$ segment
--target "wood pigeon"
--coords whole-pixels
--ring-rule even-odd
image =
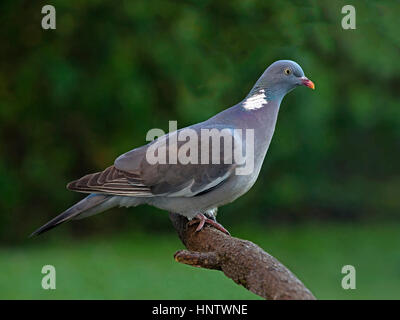
[[[288,60],[279,60],[270,65],[260,77],[244,100],[203,122],[164,135],[146,145],[132,150],[118,157],[113,165],[100,172],[89,174],[68,184],[67,189],[90,194],[31,234],[38,235],[68,220],[87,217],[117,206],[129,207],[146,204],[171,212],[181,214],[190,220],[189,224],[198,223],[197,231],[201,230],[205,223],[210,224],[222,231],[229,234],[215,219],[217,208],[233,201],[248,191],[256,181],[273,135],[281,102],[285,95],[298,86],[306,86],[314,90],[314,83],[305,76],[303,70],[296,62]],[[235,146],[241,146],[240,152],[235,151]],[[245,145],[246,155],[242,154]],[[242,170],[248,164],[248,170]],[[161,155],[166,155],[163,160]]]

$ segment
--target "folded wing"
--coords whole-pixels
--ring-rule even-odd
[[[167,197],[192,197],[209,192],[229,179],[234,173],[236,166],[232,159],[233,149],[229,150],[224,148],[226,141],[222,138],[216,151],[212,143],[208,144],[210,159],[209,163],[202,163],[201,154],[204,145],[198,140],[197,151],[198,160],[193,163],[182,164],[179,160],[175,163],[150,163],[147,159],[148,148],[158,141],[156,140],[147,145],[130,151],[117,158],[114,164],[103,171],[87,175],[68,184],[67,188],[74,191],[90,193],[100,193],[125,196],[146,197],[162,196]],[[188,141],[177,141],[175,146],[170,140],[172,134],[179,134],[179,131],[163,137],[166,141],[165,150],[168,155],[172,146],[178,149]],[[217,152],[221,163],[212,163],[212,152]],[[234,145],[234,136],[232,130],[231,135],[225,139],[231,138]],[[228,150],[232,154],[226,158],[225,153]]]

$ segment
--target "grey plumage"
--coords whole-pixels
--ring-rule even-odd
[[[188,127],[200,136],[203,129],[226,129],[226,134],[232,138],[233,143],[246,144],[245,137],[235,135],[235,129],[245,130],[250,129],[254,130],[254,168],[250,174],[240,176],[234,172],[241,165],[232,157],[225,162],[204,164],[194,163],[183,164],[179,163],[152,164],[147,161],[146,154],[151,146],[165,138],[167,151],[173,146],[172,138],[184,129],[171,133],[148,144],[130,151],[117,158],[113,165],[101,172],[90,174],[68,184],[67,189],[91,194],[37,230],[32,235],[42,233],[68,220],[90,216],[115,206],[123,206],[128,207],[143,204],[148,204],[172,212],[181,214],[191,219],[199,213],[205,213],[212,216],[218,207],[231,202],[248,191],[256,181],[273,135],[281,101],[286,94],[297,86],[302,85],[314,88],[313,83],[305,77],[301,67],[295,62],[288,60],[280,60],[269,66],[243,101],[205,121]],[[229,148],[225,149],[225,139],[217,150],[221,159],[229,158]],[[214,150],[199,141],[197,153],[200,161],[201,150],[208,147],[210,156]],[[178,141],[174,147],[180,148],[186,141]]]

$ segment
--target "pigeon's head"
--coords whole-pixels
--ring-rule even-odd
[[[262,88],[266,90],[268,96],[273,99],[276,98],[281,99],[289,92],[298,86],[306,86],[312,89],[315,89],[314,83],[305,76],[303,71],[299,64],[293,61],[289,60],[280,60],[271,64],[265,71],[261,77],[257,82],[256,85],[258,88]]]

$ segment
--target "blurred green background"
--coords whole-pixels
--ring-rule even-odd
[[[199,269],[177,264],[172,257],[175,251],[182,248],[165,212],[147,206],[111,210],[106,214],[67,224],[37,238],[26,238],[32,231],[80,199],[82,195],[64,190],[67,182],[109,166],[118,155],[145,143],[146,132],[152,128],[168,129],[168,120],[177,120],[179,128],[202,121],[243,99],[265,68],[276,59],[296,60],[316,86],[316,90],[297,89],[284,99],[274,137],[258,181],[251,191],[233,203],[220,209],[219,220],[232,234],[257,243],[284,263],[321,299],[400,298],[400,89],[400,40],[400,1],[355,1],[357,30],[343,30],[341,25],[343,1],[145,1],[65,1],[1,1],[0,9],[0,298],[187,299],[252,299],[258,297],[238,286],[219,272]],[[41,290],[41,267],[46,264],[55,265],[57,272],[57,290]],[[357,271],[357,290],[341,289],[342,265],[353,264]],[[43,30],[41,9],[44,4],[53,4],[57,11],[57,30]]]

